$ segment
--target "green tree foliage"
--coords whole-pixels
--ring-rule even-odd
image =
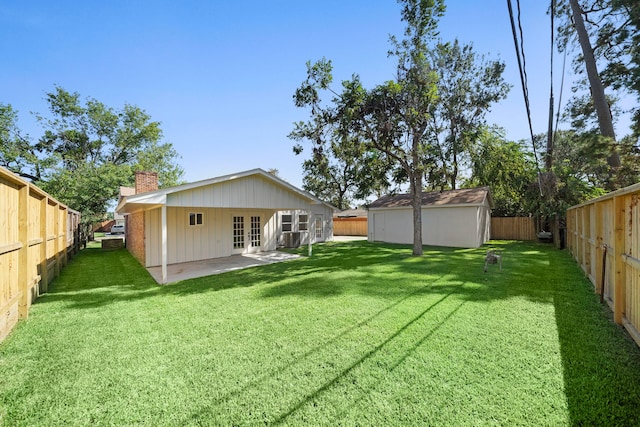
[[[598,134],[591,134],[591,138],[585,139],[585,135],[571,131],[559,131],[555,137],[553,156],[553,171],[543,173],[530,187],[531,211],[546,218],[550,218],[557,214],[563,216],[567,208],[605,194],[606,185],[609,175],[609,166],[607,162],[607,155],[610,151],[610,140]],[[536,135],[536,143],[544,153],[543,145],[547,135]]]
[[[525,149],[524,142],[520,143],[506,140],[503,129],[482,127],[478,133],[477,138],[477,143],[470,155],[471,159],[471,178],[465,182],[465,186],[490,186],[495,206],[492,215],[497,216],[527,216],[531,214],[531,209],[534,204],[533,199],[539,198],[539,192],[531,191],[531,185],[536,179],[536,166],[531,154]]]
[[[587,34],[602,82],[607,90],[607,101],[611,109],[614,122],[621,113],[632,113],[632,137],[619,138],[617,144],[609,143],[610,152],[620,157],[621,162],[625,161],[624,157],[629,155],[630,138],[634,140],[637,146],[640,135],[640,70],[640,3],[636,0],[582,0],[576,3],[582,14]],[[584,132],[582,136],[577,135],[589,145],[597,124],[594,104],[586,78],[578,80],[574,88],[575,96],[571,101],[567,113],[575,131]],[[570,13],[571,9],[569,0],[556,0],[556,15],[564,20],[558,28],[559,47],[574,53],[574,68],[577,74],[584,77],[586,70],[584,64],[585,57],[578,43],[575,26]],[[629,168],[634,166],[622,163],[621,167],[610,172],[607,188],[612,189],[619,187],[629,177]],[[620,98],[635,97],[638,102],[626,112],[616,105]]]
[[[372,193],[380,193],[389,187],[388,176],[388,165],[377,153],[364,151],[362,143],[346,142],[339,143],[332,141],[322,153],[316,152],[312,157],[303,162],[303,188],[311,193],[341,209],[347,209],[351,207],[354,200],[364,200]]]
[[[307,140],[313,141],[311,157],[303,162],[303,188],[321,199],[326,201],[341,209],[348,209],[354,199],[364,199],[373,192],[380,192],[388,187],[388,165],[381,153],[367,151],[365,146],[357,133],[341,132],[337,115],[332,107],[323,106],[322,114],[313,114],[310,121],[296,123],[293,131],[289,134],[289,138],[298,142],[293,149],[294,153],[301,154],[304,149],[300,142]],[[313,111],[320,111],[318,93],[311,90],[316,83],[318,88],[324,84],[322,78],[328,83],[332,78],[331,74],[332,68],[331,62],[324,59],[314,64],[307,63],[308,80],[296,92],[296,105],[302,107],[311,103]],[[340,98],[335,98],[333,102],[338,103]]]
[[[33,164],[36,159],[33,148],[30,144],[28,138],[21,135],[20,131],[17,124],[18,119],[18,115],[17,111],[13,109],[11,105],[0,104],[0,165],[15,173],[20,174],[29,164]]]
[[[81,212],[83,223],[90,224],[104,218],[108,205],[118,197],[119,185],[133,185],[134,170],[152,170],[158,172],[160,186],[177,185],[184,171],[176,162],[179,156],[170,143],[162,142],[162,133],[159,122],[154,122],[144,110],[127,104],[119,111],[89,97],[84,103],[78,93],[72,93],[58,86],[53,91],[45,95],[49,111],[48,115],[36,115],[44,130],[44,135],[36,142],[20,137],[17,131],[9,132],[10,149],[4,149],[1,153],[3,163],[15,172],[34,181],[39,186],[70,207]],[[9,117],[7,123],[15,125],[15,114],[5,108],[2,117]],[[3,142],[7,132],[2,133]]]
[[[640,3],[636,0],[581,0],[580,4],[595,56],[598,61],[601,77],[604,84],[614,90],[622,90],[633,95],[640,101]],[[562,47],[567,43],[570,49],[576,45],[573,39],[575,30],[571,22],[567,21],[558,30]],[[557,14],[561,17],[567,17],[568,1],[557,1]],[[636,135],[640,133],[640,108],[636,105],[633,109]],[[576,50],[574,61],[576,71],[584,74],[581,54]]]
[[[401,17],[407,25],[402,41],[391,37],[393,49],[389,54],[397,58],[396,79],[379,85],[370,90],[364,89],[357,75],[342,83],[342,94],[335,93],[330,105],[322,105],[320,92],[328,89],[332,80],[331,62],[324,60],[308,67],[308,78],[297,91],[294,98],[297,106],[311,108],[311,118],[308,122],[296,125],[296,132],[315,144],[317,149],[325,144],[328,139],[322,137],[335,126],[344,141],[361,143],[365,151],[375,156],[380,154],[403,170],[408,180],[412,197],[414,234],[413,255],[422,255],[421,208],[421,196],[426,157],[425,152],[430,143],[427,137],[427,132],[432,105],[437,99],[436,76],[429,63],[427,43],[436,36],[437,20],[444,12],[444,2],[437,0],[401,0]]]
[[[511,88],[503,79],[504,63],[500,61],[489,61],[483,55],[477,56],[471,44],[461,45],[457,39],[452,43],[439,43],[429,53],[433,69],[437,75],[438,102],[432,103],[430,129],[434,143],[429,155],[435,158],[427,164],[435,165],[435,169],[429,170],[428,179],[432,187],[449,188],[456,189],[460,179],[460,170],[470,165],[470,154],[474,151],[485,124],[485,117],[492,104],[504,99]]]
[[[499,61],[489,61],[475,54],[471,45],[461,46],[457,40],[452,43],[437,42],[437,24],[445,9],[443,1],[413,0],[401,0],[401,16],[406,26],[403,39],[391,38],[392,49],[388,53],[397,60],[396,78],[369,89],[363,87],[357,75],[342,83],[342,91],[338,93],[329,89],[332,79],[330,61],[323,60],[308,66],[307,79],[295,93],[296,106],[311,108],[311,120],[297,124],[294,132],[298,138],[313,142],[315,151],[323,153],[327,150],[327,140],[336,141],[341,147],[355,143],[360,147],[357,151],[376,159],[384,158],[388,163],[388,175],[395,183],[399,180],[408,183],[412,197],[414,234],[413,255],[422,254],[421,193],[426,188],[457,187],[461,169],[469,165],[470,156],[490,105],[504,98],[510,87],[502,79],[504,64]],[[327,163],[318,162],[308,171],[324,177],[323,182],[342,169],[332,170]],[[332,91],[333,97],[328,105],[323,104],[319,93],[324,91]],[[337,128],[338,138],[328,138]]]

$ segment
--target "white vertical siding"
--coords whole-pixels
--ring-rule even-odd
[[[263,235],[264,239],[263,248],[264,251],[271,251],[277,249],[277,240],[278,236],[277,231],[277,211],[264,211],[262,216],[263,226]]]
[[[282,227],[282,215],[292,215],[292,232],[300,232],[301,244],[304,245],[308,244],[310,232],[314,237],[313,243],[329,241],[333,241],[333,209],[323,204],[315,204],[310,207],[311,211],[303,210],[285,210],[277,212],[277,226],[278,244],[283,246],[284,242]],[[314,221],[317,215],[323,215],[323,235],[322,239],[315,239],[315,225]],[[309,215],[308,220],[307,230],[300,231],[299,226],[300,226],[299,215]]]
[[[384,237],[375,236],[374,241],[382,241],[392,243],[413,243],[413,218],[411,209],[397,209],[393,210],[374,211],[374,214],[382,213],[384,216]]]
[[[232,255],[232,216],[237,215],[244,215],[249,222],[249,216],[260,216],[262,224],[261,251],[276,250],[276,216],[274,210],[246,210],[211,208],[174,208],[167,208],[168,255],[167,260],[168,264],[187,262],[228,256]],[[160,231],[161,226],[160,209],[155,209],[147,212],[146,230],[147,234],[146,249],[147,267],[161,265],[161,252]],[[203,225],[189,226],[189,212],[203,213]]]
[[[234,180],[217,183],[169,194],[167,196],[167,206],[178,207],[207,207],[259,209],[307,209],[310,201],[284,187],[279,186],[272,182],[258,176],[250,176]]]
[[[368,241],[372,242],[375,241],[385,241],[386,238],[385,233],[385,214],[383,210],[382,212],[376,211],[373,212],[369,211],[368,214]]]
[[[162,256],[161,252],[162,242],[161,215],[161,208],[157,208],[145,212],[145,267],[161,265]]]
[[[321,205],[312,205],[312,215],[323,215],[323,237],[322,241],[333,241],[333,209],[323,204]],[[310,224],[311,227],[313,224]]]
[[[487,206],[453,206],[449,207],[422,208],[422,239],[424,245],[474,248],[483,245],[489,238],[490,228],[490,213]],[[413,243],[413,217],[412,208],[404,209],[377,209],[369,211],[368,240],[408,244]]]
[[[427,245],[459,247],[477,247],[477,232],[478,234],[477,210],[476,206],[466,206],[462,207],[445,207],[422,210],[422,218],[423,222],[422,227],[423,242]]]

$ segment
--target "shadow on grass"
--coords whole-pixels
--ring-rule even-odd
[[[231,391],[212,401],[208,402],[207,406],[190,417],[187,424],[215,414],[218,405],[225,403],[239,396],[253,388],[261,385],[298,365],[304,364],[305,360],[324,348],[337,342],[355,330],[367,324],[384,313],[389,311],[414,295],[409,294],[404,297],[391,303],[375,313],[327,340],[310,349],[298,357],[293,363],[271,370],[269,373],[247,383],[243,387]],[[431,304],[420,313],[397,330],[381,343],[365,353],[349,366],[344,369],[337,375],[312,392],[306,395],[284,413],[275,418],[274,424],[280,424],[304,405],[328,390],[345,376],[371,358],[413,325],[438,306],[447,300],[454,292],[443,296]],[[424,336],[422,340],[413,347],[413,350],[420,345],[454,314],[461,307],[458,307]],[[406,353],[404,357],[396,366],[402,363],[410,353]]]
[[[62,301],[68,309],[83,309],[165,295],[184,295],[209,293],[244,287],[254,287],[261,298],[332,298],[349,292],[370,297],[382,297],[392,302],[378,312],[309,351],[314,352],[410,297],[426,294],[447,298],[454,295],[463,301],[486,302],[517,297],[554,306],[564,375],[564,383],[571,424],[576,425],[640,425],[640,350],[618,325],[613,324],[607,308],[600,306],[592,288],[568,253],[544,245],[518,242],[492,242],[489,246],[502,249],[504,258],[502,274],[495,266],[483,274],[483,259],[488,246],[478,249],[426,248],[423,258],[413,258],[409,246],[374,244],[360,241],[316,246],[312,257],[189,280],[166,286],[157,286],[145,269],[124,250],[103,252],[98,249],[87,249],[74,259],[51,286],[52,292],[44,296],[39,303]],[[409,321],[377,346],[310,393],[303,396],[277,419],[283,421],[375,354],[420,317]],[[251,387],[270,378],[266,376],[253,381],[245,387]],[[226,399],[243,392],[236,389]],[[413,348],[417,347],[428,338],[427,334]]]

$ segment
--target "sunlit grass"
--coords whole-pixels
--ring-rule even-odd
[[[143,268],[125,251],[86,250],[73,260],[46,295],[33,306],[30,314],[0,347],[0,422],[6,425],[86,425],[93,424],[192,425],[302,424],[325,425],[635,425],[640,424],[640,351],[619,326],[615,325],[570,256],[549,246],[510,242],[491,242],[490,246],[504,251],[503,273],[495,265],[483,274],[484,248],[474,250],[425,247],[424,258],[412,258],[408,247],[358,242],[315,246],[314,257],[192,280],[163,287],[157,286]]]

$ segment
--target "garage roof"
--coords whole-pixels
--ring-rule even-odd
[[[466,189],[447,190],[440,192],[422,192],[422,206],[482,205],[487,201],[492,209],[494,206],[489,186]],[[386,195],[371,203],[369,209],[384,208],[392,208],[411,207],[412,196],[408,193],[402,193],[404,194]]]

